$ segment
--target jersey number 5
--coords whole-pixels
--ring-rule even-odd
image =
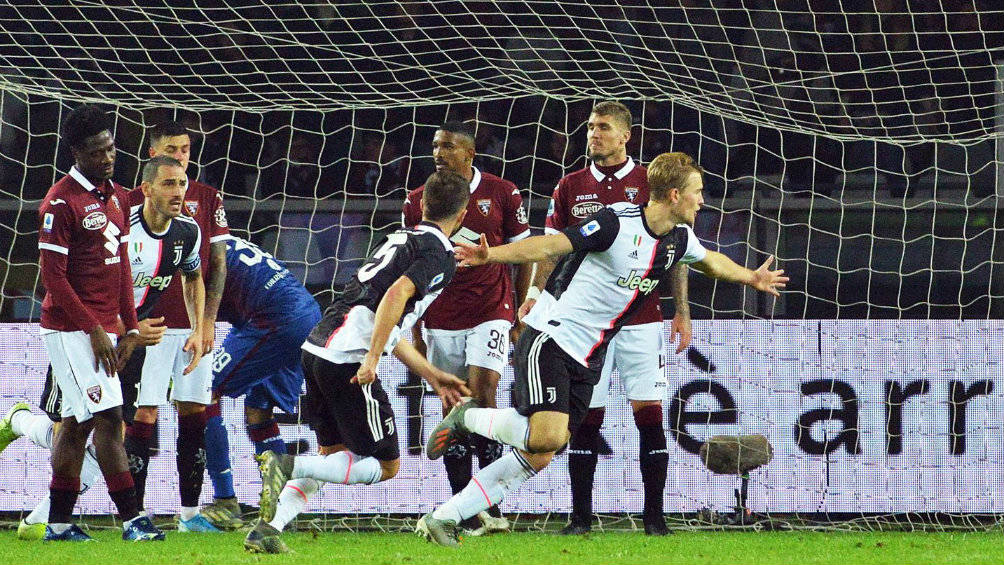
[[[405,244],[407,240],[407,235],[403,233],[392,233],[388,237],[386,242],[380,247],[367,264],[362,267],[357,273],[357,277],[360,282],[365,282],[371,279],[381,270],[389,264],[399,248]]]
[[[275,261],[273,256],[267,252],[262,250],[255,244],[238,239],[234,239],[235,250],[242,252],[239,257],[240,261],[249,266],[253,266],[259,263],[264,259],[267,265],[274,270],[278,271],[283,268]]]

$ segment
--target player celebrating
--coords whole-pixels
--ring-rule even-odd
[[[471,483],[458,495],[420,519],[416,529],[436,544],[458,546],[457,524],[496,503],[546,466],[583,419],[609,343],[641,305],[643,298],[655,290],[676,262],[691,264],[713,278],[743,283],[776,296],[788,280],[781,271],[768,271],[773,256],[755,271],[741,267],[720,253],[704,250],[690,227],[702,203],[702,169],[689,157],[681,153],[667,153],[657,157],[646,171],[652,198],[645,207],[630,203],[613,204],[557,234],[545,235],[490,249],[483,238],[479,247],[463,247],[456,250],[462,266],[489,263],[525,263],[575,252],[563,265],[550,288],[556,301],[546,308],[537,307],[525,318],[528,328],[520,337],[515,354],[517,408],[503,409],[476,408],[470,401],[456,407],[432,434],[427,449],[429,458],[439,457],[450,442],[471,433],[488,436],[516,448],[475,475]]]
[[[164,290],[164,299],[158,303],[149,317],[148,324],[163,323],[163,341],[147,351],[147,355],[153,355],[144,365],[144,373],[154,373],[149,377],[160,383],[186,383],[186,395],[193,396],[177,405],[179,422],[178,455],[179,467],[190,468],[193,476],[179,480],[182,502],[182,517],[194,530],[206,526],[202,518],[197,518],[203,471],[206,407],[211,401],[212,361],[207,354],[189,375],[181,374],[189,363],[189,353],[181,349],[192,331],[195,318],[189,319],[191,314],[179,306],[184,302],[181,284],[175,276]],[[221,197],[216,190],[204,184],[189,179],[183,197],[182,213],[198,225],[203,235],[198,251],[202,267],[205,290],[205,305],[198,314],[204,321],[201,328],[202,352],[212,352],[216,319],[226,274],[225,241],[230,235]],[[157,406],[162,400],[158,394],[141,399],[132,422],[127,428],[125,443],[142,504],[146,476],[156,431]],[[191,152],[191,138],[186,128],[178,122],[170,121],[154,126],[150,134],[149,156],[170,156],[180,162],[183,171],[187,171]],[[130,206],[141,205],[146,198],[141,190],[134,190],[129,193]]]
[[[40,326],[57,385],[63,396],[61,411],[63,423],[52,449],[53,476],[50,486],[50,508],[45,540],[87,541],[91,538],[70,521],[80,486],[80,471],[88,435],[94,430],[94,448],[111,497],[123,522],[123,540],[164,539],[164,535],[147,517],[138,515],[137,498],[121,438],[122,414],[122,391],[116,371],[128,360],[139,339],[128,252],[129,226],[124,208],[126,192],[110,180],[114,172],[115,144],[105,113],[96,106],[84,105],[71,111],[62,130],[76,162],[68,174],[51,188],[41,203],[39,240],[41,277],[46,290]],[[120,317],[127,333],[116,346],[108,334],[117,331]]]
[[[322,454],[314,456],[277,455],[269,450],[260,456],[262,476],[261,519],[245,540],[246,550],[274,553],[287,551],[278,536],[281,530],[294,516],[284,508],[276,511],[277,498],[289,479],[307,478],[343,484],[373,484],[395,477],[399,467],[399,448],[392,407],[376,373],[379,360],[384,353],[393,353],[411,370],[423,377],[448,405],[458,402],[467,389],[462,380],[432,366],[403,336],[451,280],[456,268],[452,244],[447,237],[457,230],[465,217],[470,183],[457,173],[438,170],[427,179],[423,198],[423,221],[412,229],[399,229],[388,236],[348,283],[342,296],[328,308],[302,348],[310,413]]]
[[[227,293],[220,306],[219,317],[233,326],[216,355],[213,365],[214,402],[207,411],[210,415],[206,430],[206,457],[215,492],[215,503],[203,508],[202,514],[216,526],[225,529],[237,529],[243,523],[234,490],[227,433],[222,423],[218,399],[222,395],[234,398],[243,396],[248,433],[255,445],[256,455],[270,450],[278,454],[286,453],[272,409],[278,407],[290,414],[295,411],[304,379],[301,358],[301,346],[322,315],[314,298],[286,268],[268,253],[249,241],[233,237],[227,241]],[[319,487],[314,479],[297,479],[304,483],[285,490],[281,496],[292,497],[290,504],[305,503],[307,497]],[[259,440],[271,438],[266,444]]]
[[[663,496],[667,473],[668,457],[661,401],[666,392],[664,327],[658,292],[647,295],[608,347],[599,383],[594,387],[587,414],[572,436],[568,464],[572,496],[572,511],[569,524],[562,530],[562,534],[581,534],[590,531],[592,515],[592,489],[597,460],[596,448],[603,419],[613,369],[618,370],[623,388],[631,406],[640,441],[639,463],[644,487],[643,523],[645,534],[664,535],[668,533],[663,514]],[[629,139],[632,120],[630,110],[621,103],[609,101],[597,104],[591,112],[587,125],[589,167],[561,178],[554,191],[546,221],[545,233],[555,234],[581,221],[604,206],[619,202],[643,204],[650,198],[645,168],[637,164],[627,155],[626,144]],[[681,262],[672,272],[670,279],[676,306],[671,339],[680,334],[677,354],[686,348],[691,338],[689,308],[686,297],[687,269]],[[538,265],[535,283],[542,287],[554,268],[554,263],[545,261]],[[535,301],[531,297],[520,309],[522,315],[531,308]],[[546,289],[540,301],[545,304],[554,301]]]
[[[412,339],[420,351],[425,350],[429,362],[438,368],[466,379],[475,400],[481,407],[496,407],[496,388],[508,359],[510,331],[515,318],[512,283],[509,266],[496,264],[461,270],[444,290],[440,298],[430,305],[423,318],[426,336],[423,343],[420,325],[416,323]],[[436,131],[433,140],[433,156],[437,169],[457,172],[469,181],[470,195],[464,223],[450,241],[477,244],[480,234],[485,235],[492,246],[529,237],[527,217],[519,191],[514,184],[471,166],[475,155],[474,132],[461,122],[447,122]],[[502,444],[476,435],[471,445],[456,443],[447,450],[444,461],[453,495],[459,492],[470,482],[472,469],[472,451],[477,453],[480,467],[485,467],[502,455]],[[423,186],[410,193],[405,201],[402,222],[405,227],[417,225],[421,221]],[[478,517],[483,532],[509,530],[509,525],[496,506]],[[531,274],[532,265],[520,265],[517,296],[524,297]],[[473,530],[479,526],[473,519],[461,526]]]

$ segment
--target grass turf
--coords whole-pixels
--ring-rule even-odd
[[[117,530],[99,530],[92,533],[99,543],[51,543],[18,541],[13,531],[0,531],[0,553],[3,563],[41,565],[99,564],[170,564],[277,563],[357,563],[369,565],[398,564],[478,564],[515,565],[529,563],[586,565],[591,564],[828,564],[1001,564],[1004,560],[1004,534],[1000,531],[974,533],[870,532],[680,532],[664,538],[654,538],[635,533],[604,533],[572,538],[540,533],[522,533],[465,539],[462,547],[456,550],[435,546],[415,536],[402,533],[289,533],[282,537],[295,553],[283,555],[254,555],[242,550],[243,532],[219,534],[181,534],[169,531],[167,542],[123,543]]]

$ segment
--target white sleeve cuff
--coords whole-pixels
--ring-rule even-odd
[[[68,255],[68,248],[48,243],[40,242],[38,247],[41,249],[52,251],[66,255]]]

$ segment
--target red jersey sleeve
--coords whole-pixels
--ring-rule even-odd
[[[564,179],[562,179],[554,189],[549,205],[545,223],[545,233],[552,234],[560,232],[568,227],[568,217],[569,217],[567,204],[565,201]]]
[[[508,193],[503,201],[502,236],[508,242],[516,241],[529,235],[528,217],[524,207],[522,197],[515,185],[510,183],[507,187]]]
[[[204,236],[208,237],[210,244],[220,241],[228,239],[230,235],[228,223],[223,203],[223,199],[219,192],[213,189],[212,208],[212,219],[209,232]]]
[[[421,202],[422,192],[416,189],[407,195],[403,204],[402,219],[402,226],[406,228],[412,227],[420,223],[422,218],[421,207]]]
[[[100,324],[98,320],[84,304],[67,279],[67,268],[70,242],[73,236],[72,229],[76,221],[72,209],[63,199],[46,196],[39,211],[40,223],[39,239],[41,280],[53,303],[65,311],[85,333],[89,333]]]

